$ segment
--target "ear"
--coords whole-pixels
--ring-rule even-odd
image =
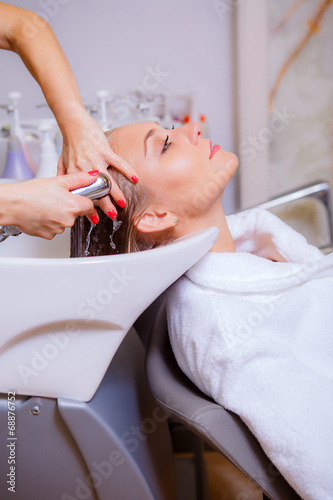
[[[151,208],[146,211],[135,224],[139,232],[146,233],[150,233],[162,231],[174,227],[177,223],[177,219],[171,212],[162,210],[154,209]]]

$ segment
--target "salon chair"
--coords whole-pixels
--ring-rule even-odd
[[[175,483],[171,443],[165,414],[153,399],[146,382],[144,366],[144,347],[132,325],[144,310],[171,284],[210,249],[219,234],[216,227],[190,234],[164,247],[134,254],[68,258],[22,258],[5,256],[7,239],[0,248],[1,304],[0,355],[0,498],[22,500],[175,500]],[[11,244],[29,241],[22,234]]]
[[[174,356],[169,340],[167,324],[165,302],[163,301],[157,314],[147,346],[146,357],[146,371],[148,383],[151,391],[159,405],[173,418],[199,437],[207,444],[226,458],[233,464],[261,490],[266,497],[272,500],[300,500],[299,496],[289,485],[269,460],[256,439],[239,417],[216,403],[197,388],[184,374],[180,369]],[[205,485],[205,477],[201,481],[201,491],[197,491],[197,500],[208,500]],[[204,474],[204,469],[199,465],[198,475]]]

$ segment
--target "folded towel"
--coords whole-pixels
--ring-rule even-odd
[[[181,369],[200,389],[226,408],[238,414],[256,436],[268,456],[300,496],[306,500],[333,500],[333,308],[333,254],[324,257],[320,251],[307,243],[305,239],[270,213],[256,209],[241,215],[228,217],[228,224],[235,242],[236,253],[208,253],[169,289],[167,295],[167,312],[170,339],[175,356]],[[267,259],[282,260],[287,262],[275,262]]]

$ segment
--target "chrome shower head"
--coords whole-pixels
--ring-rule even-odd
[[[102,198],[107,195],[110,191],[111,187],[111,181],[109,177],[104,174],[100,172],[95,182],[87,186],[73,190],[71,193],[78,196],[84,196],[94,200]]]

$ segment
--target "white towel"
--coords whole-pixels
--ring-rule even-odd
[[[320,251],[307,243],[305,239],[270,213],[256,209],[241,215],[228,217],[228,224],[236,245],[236,253],[208,253],[169,289],[167,295],[167,309],[170,340],[180,368],[200,389],[226,408],[238,414],[256,436],[268,456],[300,496],[306,500],[332,500],[333,494],[333,254],[324,257]],[[274,262],[266,258],[276,259],[282,256],[288,262]]]

